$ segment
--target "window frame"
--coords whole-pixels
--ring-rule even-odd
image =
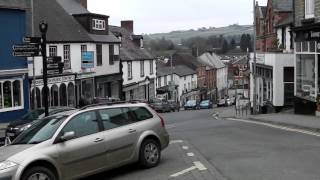
[[[69,45],[63,45],[63,53],[64,65],[64,69],[71,69],[71,46]]]
[[[103,61],[102,58],[103,60],[102,55],[103,57],[102,52],[102,44],[96,44],[96,58],[97,66],[103,66]]]
[[[154,67],[153,60],[151,60],[149,61],[150,65],[149,63],[150,69],[150,75],[153,75],[154,73],[154,68],[153,70]]]
[[[115,52],[114,54],[115,49],[113,44],[109,44],[109,65],[114,65],[115,57]]]
[[[18,110],[24,109],[24,83],[22,78],[18,78],[14,79],[6,79],[0,80],[0,89],[1,87],[0,94],[0,104],[1,102],[0,109],[0,113],[2,112],[6,112]],[[4,98],[4,83],[6,82],[10,82],[10,86],[11,90],[10,89],[11,97],[11,107],[5,107],[4,104],[5,99]],[[14,106],[15,103],[14,102],[15,99],[14,94],[14,86],[13,88],[14,82],[17,82],[18,80],[20,87],[20,95],[19,93],[20,99],[20,105],[18,106]]]
[[[305,11],[304,16],[305,14],[305,19],[310,19],[315,17],[315,1],[313,0],[306,0],[304,1],[305,5]]]
[[[141,60],[140,63],[140,77],[144,77],[145,73],[144,72],[144,60]]]
[[[127,71],[128,75],[128,80],[132,80],[133,76],[132,75],[132,62],[131,61],[127,61],[127,69],[128,73]]]
[[[49,57],[53,57],[57,56],[58,52],[57,51],[57,45],[50,45],[49,48]]]
[[[106,21],[102,19],[92,19],[92,29],[95,30],[101,31],[106,30]]]

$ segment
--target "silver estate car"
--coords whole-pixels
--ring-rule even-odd
[[[0,180],[62,180],[77,179],[131,163],[138,162],[145,168],[149,168],[157,166],[161,157],[161,151],[169,145],[169,136],[165,128],[164,120],[146,104],[142,103],[133,104],[129,103],[123,104],[103,105],[87,107],[80,110],[66,112],[51,116],[34,122],[30,128],[23,132],[9,145],[0,148]]]

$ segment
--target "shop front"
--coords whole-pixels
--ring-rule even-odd
[[[67,74],[69,75],[64,75],[52,77],[48,78],[48,83],[49,93],[48,98],[50,108],[51,107],[63,106],[76,107],[76,93],[75,74]],[[30,97],[31,101],[31,107],[34,108],[34,96],[32,95],[36,94],[36,103],[38,108],[44,107],[44,100],[45,96],[44,92],[43,79],[39,79],[42,77],[40,77],[35,80],[36,89],[34,89],[32,83],[33,85],[34,81],[32,81],[31,88],[31,92]],[[36,91],[35,93],[33,92]]]
[[[319,27],[320,29],[320,24],[313,24],[309,25],[295,28],[294,30],[296,34],[295,45],[295,100],[295,113],[300,114],[315,114],[316,110],[316,104],[320,94],[319,85],[319,66],[320,44],[319,42],[320,38],[320,34]]]
[[[29,107],[29,84],[27,76],[25,73],[27,73],[27,70],[2,70],[0,73],[0,122],[8,122],[16,119],[24,114],[28,111]]]

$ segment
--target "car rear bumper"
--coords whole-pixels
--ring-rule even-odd
[[[161,148],[162,150],[168,147],[170,142],[170,137],[168,133],[166,132],[161,139]]]

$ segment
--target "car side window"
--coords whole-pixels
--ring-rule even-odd
[[[107,130],[119,127],[133,123],[132,119],[130,116],[128,108],[111,108],[109,109],[100,110],[97,112],[99,112],[101,119],[105,128],[105,130]]]
[[[146,108],[142,107],[131,107],[130,109],[134,116],[135,116],[135,120],[137,121],[141,121],[146,120],[152,118],[153,118],[153,116]]]
[[[75,132],[76,137],[78,138],[96,133],[100,132],[99,131],[99,128],[97,119],[96,114],[94,111],[90,111],[92,112],[87,112],[80,114],[76,116],[68,122],[66,126],[64,127],[62,131],[63,133],[68,132]]]

